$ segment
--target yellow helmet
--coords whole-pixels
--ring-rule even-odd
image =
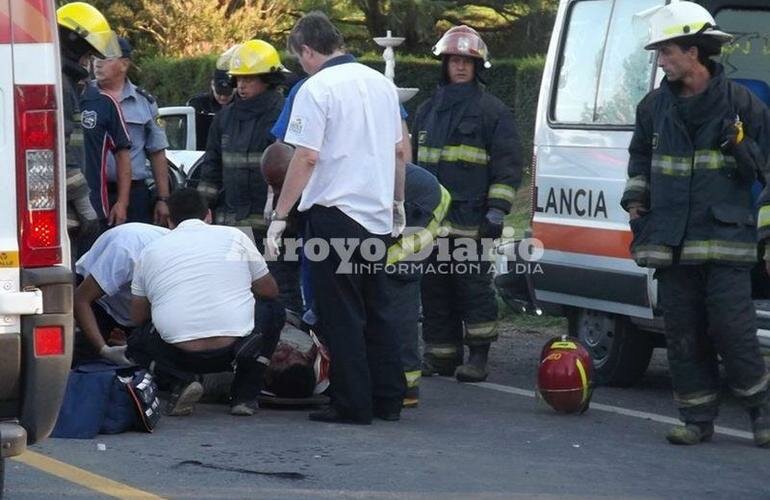
[[[242,44],[238,43],[231,46],[217,58],[216,65],[216,69],[219,70],[229,71],[230,67],[230,62],[234,53],[240,48]]]
[[[60,26],[73,32],[87,42],[99,56],[107,58],[121,57],[122,52],[119,46],[117,35],[111,28],[107,20],[101,12],[91,5],[83,2],[73,2],[60,7],[57,11],[57,21]]]
[[[236,76],[255,75],[287,71],[280,61],[280,56],[274,47],[270,44],[261,40],[249,40],[238,47],[233,53],[230,61],[229,72],[230,76]]]

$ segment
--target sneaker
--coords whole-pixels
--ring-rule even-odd
[[[197,380],[184,385],[180,385],[171,394],[166,406],[166,416],[187,416],[193,413],[194,406],[201,398],[203,394],[203,387]]]
[[[251,416],[255,414],[257,406],[257,402],[244,402],[242,403],[235,404],[231,407],[230,414],[236,416]]]
[[[755,445],[765,448],[770,448],[770,410],[766,408],[754,408],[750,410],[750,414]]]
[[[681,426],[672,427],[666,435],[666,439],[672,444],[681,445],[693,445],[710,440],[714,433],[714,426],[712,422],[704,422],[700,423],[687,423]]]

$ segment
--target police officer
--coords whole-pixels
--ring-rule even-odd
[[[476,31],[464,25],[450,28],[433,48],[434,54],[443,58],[440,88],[417,110],[412,128],[412,146],[418,163],[435,175],[452,196],[452,203],[444,223],[448,231],[450,246],[457,244],[455,238],[499,238],[502,232],[504,216],[509,212],[516,188],[520,182],[521,162],[518,137],[512,113],[503,103],[485,90],[480,73],[489,66],[487,47]],[[422,285],[424,355],[423,374],[456,375],[458,380],[473,382],[485,380],[487,376],[486,364],[490,345],[496,338],[497,304],[491,281],[490,264],[479,250],[474,262],[452,263],[441,273],[430,273],[424,277]],[[469,347],[468,363],[458,367],[463,361],[463,340]],[[435,263],[440,257],[437,250],[431,258]]]
[[[770,119],[766,106],[743,86],[727,80],[723,66],[711,60],[732,37],[718,28],[707,10],[692,2],[676,2],[661,8],[650,17],[651,37],[646,49],[658,51],[658,64],[666,74],[659,88],[649,93],[638,105],[635,130],[629,149],[628,179],[621,203],[630,214],[633,237],[631,252],[637,264],[657,269],[659,301],[664,315],[668,357],[676,402],[684,425],[672,428],[666,437],[673,444],[696,444],[711,438],[718,409],[720,355],[730,387],[750,413],[756,445],[770,447],[770,416],[768,412],[768,376],[756,336],[755,312],[752,301],[750,270],[756,261],[757,249],[751,186],[767,160]]]
[[[88,247],[98,234],[99,226],[97,214],[89,199],[89,189],[83,172],[84,166],[83,139],[80,122],[79,96],[83,89],[83,83],[88,77],[87,67],[90,56],[116,57],[119,53],[117,38],[103,15],[91,5],[81,2],[73,2],[58,8],[57,15],[61,44],[66,173],[67,179],[67,212],[68,230],[76,250],[72,254],[77,256],[84,252],[81,247]]]
[[[236,226],[249,226],[253,231],[257,247],[262,251],[267,226],[264,216],[264,208],[267,198],[267,185],[260,171],[261,158],[265,148],[274,141],[270,131],[283,106],[283,98],[277,89],[283,78],[284,69],[278,53],[272,45],[261,40],[250,40],[238,46],[230,59],[229,74],[235,79],[237,91],[233,102],[225,107],[215,116],[209,133],[206,152],[201,168],[201,180],[197,188],[215,209],[215,223]],[[280,298],[286,307],[297,311],[301,310],[302,304],[299,289],[299,263],[282,260],[267,263],[281,290]],[[221,190],[221,201],[217,203]]]
[[[206,92],[198,94],[188,100],[187,105],[193,107],[196,112],[196,150],[205,151],[207,140],[209,130],[215,114],[232,101],[233,97],[233,87],[226,68],[221,69],[217,68],[213,73],[210,83],[210,89]]]
[[[94,70],[96,81],[92,83],[119,103],[131,140],[131,183],[130,198],[127,216],[127,222],[155,223],[164,226],[168,225],[169,174],[165,153],[168,143],[165,133],[157,124],[158,106],[153,96],[130,81],[127,76],[131,63],[132,48],[127,39],[120,37],[121,58],[95,59]],[[113,203],[117,192],[115,159],[111,154],[107,159],[108,193]],[[156,198],[152,200],[147,181],[154,178]],[[147,167],[148,159],[151,166],[151,172]]]
[[[379,304],[384,311],[385,328],[396,332],[399,338],[402,364],[406,381],[406,391],[403,402],[403,407],[417,407],[419,400],[419,385],[421,377],[421,363],[419,348],[420,287],[425,258],[430,252],[450,205],[451,197],[449,193],[430,172],[412,163],[405,163],[405,191],[404,204],[407,230],[388,248],[384,300]]]

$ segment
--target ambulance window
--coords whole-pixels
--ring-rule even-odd
[[[653,73],[653,54],[642,49],[648,34],[646,21],[636,14],[665,3],[664,0],[586,0],[573,3],[568,18],[567,34],[563,42],[552,114],[552,121],[568,124],[596,126],[625,126],[634,124],[635,106],[651,88]]]
[[[721,60],[725,67],[726,77],[733,79],[743,79],[758,93],[757,86],[761,86],[761,82],[770,83],[770,7],[768,10],[750,9],[723,9],[717,12],[715,19],[718,25],[724,30],[734,35],[735,39],[723,48]],[[745,80],[755,80],[758,82],[747,82]]]

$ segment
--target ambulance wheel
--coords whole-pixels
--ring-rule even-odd
[[[594,369],[594,383],[601,385],[609,385],[623,387],[631,386],[640,380],[648,366],[654,346],[650,335],[640,331],[625,317],[583,308],[572,310],[568,317],[569,334],[580,339],[591,355]]]

